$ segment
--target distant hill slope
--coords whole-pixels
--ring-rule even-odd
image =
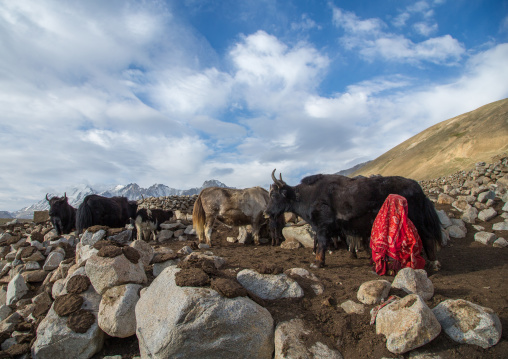
[[[470,168],[477,162],[484,161],[490,162],[493,157],[508,152],[508,98],[481,107],[475,110],[441,122],[414,136],[352,173],[351,177],[358,175],[368,176],[373,174],[390,175],[399,175],[417,180],[432,179]]]

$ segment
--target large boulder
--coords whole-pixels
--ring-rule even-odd
[[[393,302],[380,309],[377,315],[376,322],[376,334],[385,334],[386,340],[386,346],[389,351],[396,354],[401,354],[422,346],[428,343],[437,337],[441,330],[441,326],[431,310],[417,294],[412,294]]]
[[[68,325],[70,315],[60,316],[55,309],[55,301],[48,313],[37,328],[37,337],[32,347],[32,357],[35,359],[66,359],[70,358],[83,359],[89,358],[102,349],[105,337],[104,333],[99,327],[97,321],[97,314],[101,297],[90,284],[85,291],[77,294],[83,298],[80,309],[92,314],[96,318],[89,328],[83,332],[77,332]],[[85,270],[80,268],[65,279],[65,284],[62,295],[67,293],[67,288],[72,288],[69,284],[72,277],[83,276]]]
[[[497,344],[501,337],[502,329],[500,319],[492,309],[483,307],[468,301],[462,299],[454,300],[450,299],[442,302],[433,309],[433,312],[448,336],[456,342],[477,345],[485,349]]]
[[[136,332],[139,342],[141,357],[146,358],[229,358],[272,358],[274,339],[273,319],[267,310],[246,297],[226,298],[210,288],[180,287],[175,284],[175,274],[181,270],[174,267],[168,267],[157,277],[148,288],[143,290],[135,309],[137,327]]]

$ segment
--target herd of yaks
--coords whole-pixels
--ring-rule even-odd
[[[211,243],[212,228],[216,219],[230,226],[252,225],[254,241],[258,245],[261,227],[268,222],[273,245],[281,244],[284,212],[294,213],[310,224],[316,234],[314,249],[316,256],[314,267],[323,267],[325,263],[325,253],[332,240],[354,238],[361,241],[367,249],[373,223],[386,198],[391,194],[397,194],[406,198],[408,206],[408,217],[414,224],[420,236],[431,269],[438,270],[440,266],[436,253],[442,238],[440,222],[432,202],[427,198],[419,184],[413,180],[398,176],[349,177],[338,175],[314,175],[303,178],[298,186],[290,186],[284,182],[281,174],[277,180],[274,169],[271,175],[273,182],[268,191],[260,187],[237,189],[212,187],[203,189],[196,200],[193,209],[193,225],[201,242]],[[125,197],[116,197],[108,198],[93,194],[86,196],[77,210],[68,204],[68,199],[65,193],[63,197],[46,198],[50,206],[49,215],[54,227],[59,235],[69,233],[75,228],[78,235],[87,228],[93,225],[102,225],[114,228],[123,227],[129,223],[135,223],[138,230],[138,238],[143,238],[143,230],[153,233],[160,228],[160,224],[170,219],[173,215],[172,211],[139,209],[136,201],[130,201]],[[349,249],[353,254],[358,243],[351,242]]]

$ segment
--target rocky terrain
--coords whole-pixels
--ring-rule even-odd
[[[250,245],[248,232],[216,223],[210,248],[198,244],[192,226],[192,207],[196,196],[170,196],[146,199],[142,207],[172,209],[175,217],[165,223],[152,242],[135,240],[134,228],[91,227],[78,238],[72,234],[58,237],[47,220],[47,212],[38,212],[31,223],[19,223],[15,220],[0,227],[0,314],[1,358],[192,358],[439,358],[506,358],[508,351],[506,330],[508,323],[508,191],[508,159],[500,158],[491,164],[477,163],[473,169],[420,183],[435,204],[443,227],[444,246],[438,255],[443,267],[439,272],[403,270],[395,277],[379,277],[372,271],[367,253],[360,250],[358,259],[350,259],[344,247],[327,256],[327,268],[312,269],[312,231],[296,217],[286,214],[287,225],[283,232],[286,239],[280,247]]]

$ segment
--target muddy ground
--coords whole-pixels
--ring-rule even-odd
[[[365,314],[361,315],[354,314],[348,315],[340,307],[341,303],[348,300],[358,301],[356,297],[359,286],[366,281],[376,279],[385,279],[393,282],[393,277],[379,277],[373,272],[366,252],[359,252],[359,259],[350,259],[345,248],[326,255],[326,268],[318,269],[309,268],[313,258],[312,250],[305,248],[286,250],[279,247],[232,244],[226,241],[227,236],[237,236],[237,230],[217,224],[213,236],[213,253],[226,259],[226,269],[237,271],[246,268],[256,269],[260,266],[276,263],[286,269],[298,267],[306,268],[316,275],[326,287],[322,295],[315,295],[306,283],[300,282],[305,291],[304,299],[292,300],[264,301],[263,305],[270,311],[276,323],[298,317],[304,319],[314,334],[305,340],[310,342],[319,341],[339,350],[345,359],[364,358],[410,358],[410,353],[400,356],[391,353],[386,349],[384,336],[375,334],[375,326],[369,325],[371,306],[366,306]],[[414,351],[437,354],[442,358],[470,359],[477,358],[508,358],[508,248],[496,248],[474,242],[475,230],[468,224],[468,233],[465,239],[452,239],[450,243],[438,253],[443,268],[438,272],[428,274],[435,287],[434,297],[426,303],[432,308],[445,299],[464,299],[492,309],[499,315],[504,330],[500,343],[486,350],[476,346],[455,343],[443,332],[432,342]],[[111,338],[107,339],[103,350],[93,357],[98,358],[108,355],[121,355],[125,359],[139,354],[137,339],[133,336],[125,339]],[[171,242],[166,245],[176,250],[191,242]],[[454,212],[450,206],[437,206],[438,209],[444,209],[453,216]],[[499,218],[489,223],[482,223],[488,231]],[[497,232],[498,236],[508,239],[508,232]],[[392,289],[391,294],[405,295]]]

